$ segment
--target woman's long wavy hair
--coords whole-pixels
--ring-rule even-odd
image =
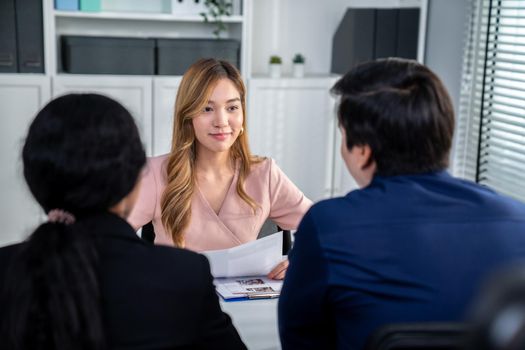
[[[244,132],[240,134],[230,149],[231,160],[240,165],[236,190],[238,195],[255,211],[259,205],[244,191],[244,182],[250,171],[252,165],[261,161],[262,158],[253,156],[249,149],[246,128],[246,90],[239,71],[231,64],[225,61],[213,59],[201,59],[192,65],[184,75],[178,90],[175,107],[172,143],[171,151],[167,163],[167,185],[161,199],[162,221],[166,231],[171,233],[172,240],[176,246],[184,246],[184,232],[189,224],[191,217],[191,201],[195,188],[195,181],[196,139],[192,123],[192,119],[200,114],[206,106],[214,88],[219,80],[227,78],[234,84],[239,93],[242,107]]]
[[[39,226],[18,250],[10,263],[1,296],[0,336],[2,349],[23,350],[42,350],[46,349],[73,350],[103,349],[107,347],[103,323],[99,279],[99,263],[97,243],[88,226],[88,218],[104,212],[118,203],[133,190],[145,161],[145,155],[136,125],[128,111],[118,103],[104,96],[93,94],[71,94],[54,99],[42,109],[31,124],[22,152],[25,179],[34,197],[46,213],[53,209],[61,209],[71,213],[77,218],[74,224],[68,224],[47,222]]]

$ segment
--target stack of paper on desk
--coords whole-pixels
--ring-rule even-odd
[[[212,274],[215,278],[214,283],[218,292],[224,299],[241,298],[257,299],[260,298],[272,298],[278,296],[283,282],[271,280],[265,277],[256,277],[259,276],[266,276],[276,265],[282,261],[282,231],[269,236],[229,249],[202,252],[209,260]]]

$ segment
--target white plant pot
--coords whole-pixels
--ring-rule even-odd
[[[294,63],[293,66],[293,77],[297,78],[301,78],[304,77],[304,64],[302,63]]]
[[[281,75],[281,64],[269,64],[269,73],[270,77],[275,78],[279,78]]]

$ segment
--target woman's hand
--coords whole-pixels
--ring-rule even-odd
[[[281,262],[273,268],[273,270],[266,276],[271,279],[280,280],[284,279],[289,263],[288,259],[287,258]]]

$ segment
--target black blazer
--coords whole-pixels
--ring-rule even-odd
[[[202,255],[181,249],[152,245],[140,239],[127,222],[112,214],[103,214],[85,221],[90,231],[96,235],[101,262],[100,279],[107,338],[112,349],[246,349],[232,323],[229,316],[222,312],[213,285],[208,260]],[[2,290],[9,259],[21,245],[0,248],[0,290]]]

